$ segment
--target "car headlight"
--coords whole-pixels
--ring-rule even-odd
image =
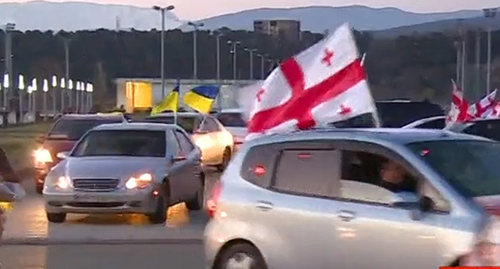
[[[56,186],[61,189],[67,189],[71,187],[71,182],[69,178],[65,176],[62,176],[56,179],[58,180],[55,182],[55,186]]]
[[[42,149],[39,149],[34,152],[35,165],[38,164],[44,164],[53,162],[52,156],[51,156],[50,152],[46,149]]]
[[[128,179],[125,185],[126,188],[129,189],[141,189],[145,188],[150,185],[153,180],[153,176],[147,172],[136,177],[132,177]]]

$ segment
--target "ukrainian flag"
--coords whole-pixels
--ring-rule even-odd
[[[219,86],[211,85],[205,85],[203,86],[199,86],[192,89],[184,95],[183,101],[186,105],[195,110],[201,113],[209,113],[212,107],[212,105],[216,98],[219,92]]]
[[[176,87],[170,92],[168,96],[164,97],[166,98],[151,110],[151,115],[155,115],[164,112],[162,111],[170,110],[174,112],[178,112],[179,102],[179,98],[180,80],[178,80],[177,83]]]

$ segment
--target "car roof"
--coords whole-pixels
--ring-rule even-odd
[[[430,121],[441,119],[445,119],[447,117],[445,116],[433,116],[435,117],[430,117],[421,119],[413,122],[402,127],[403,128],[412,128],[414,127]]]
[[[448,130],[455,132],[460,132],[464,131],[467,127],[471,126],[477,123],[490,122],[500,122],[500,118],[496,118],[492,119],[478,119],[471,121],[455,123],[445,128]]]
[[[419,142],[442,140],[477,140],[492,141],[488,139],[470,135],[459,133],[450,132],[445,130],[421,129],[382,128],[361,128],[357,129],[351,128],[325,128],[306,131],[299,131],[286,134],[269,135],[252,140],[247,144],[264,144],[275,143],[298,140],[327,139],[350,140],[398,145]]]
[[[225,108],[227,109],[222,109],[219,113],[219,114],[224,113],[243,113],[243,109],[241,108]]]
[[[59,118],[61,119],[80,120],[87,120],[91,119],[100,120],[119,119],[125,119],[124,115],[122,114],[108,113],[110,114],[66,114]]]
[[[175,129],[179,129],[179,127],[173,124],[154,123],[146,122],[133,122],[129,123],[117,123],[103,124],[96,127],[92,130],[144,130],[159,131],[163,131]]]
[[[207,115],[196,112],[178,112],[177,115],[177,117],[203,117],[207,116]],[[155,115],[149,116],[147,117],[150,118],[154,118],[169,117],[173,117],[177,114],[173,112],[166,112],[164,113],[160,113]]]

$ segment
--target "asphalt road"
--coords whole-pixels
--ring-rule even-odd
[[[0,246],[0,261],[2,264],[1,269],[112,269],[150,269],[157,268],[180,269],[204,269],[203,258],[202,244],[152,244],[148,245],[134,244],[126,245],[62,245],[40,246]]]

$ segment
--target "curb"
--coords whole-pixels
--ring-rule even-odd
[[[185,245],[199,245],[203,244],[203,240],[198,238],[198,239],[191,238],[185,239],[104,239],[90,238],[81,240],[75,239],[58,239],[36,238],[9,238],[5,239],[2,239],[1,244],[3,246],[39,246],[62,245],[142,245],[149,244],[147,245],[156,244]]]

